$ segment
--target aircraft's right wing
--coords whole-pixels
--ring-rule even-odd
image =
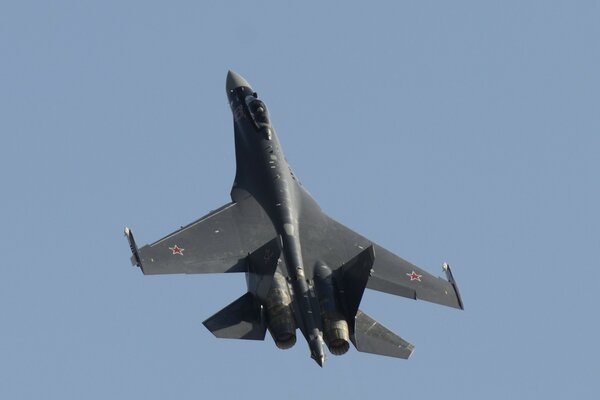
[[[219,209],[149,245],[144,246],[138,250],[130,230],[126,227],[125,234],[129,241],[132,252],[132,264],[140,267],[144,274],[155,274],[241,272],[245,271],[244,259],[258,248],[277,236],[269,218],[253,197],[248,197],[237,202],[227,204]]]

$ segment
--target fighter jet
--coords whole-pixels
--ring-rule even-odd
[[[369,240],[326,215],[296,177],[287,162],[266,106],[246,80],[230,70],[226,80],[226,93],[233,116],[236,163],[236,174],[230,195],[232,201],[157,241],[138,249],[131,230],[124,228],[133,255],[130,261],[146,275],[162,274],[245,273],[247,285],[246,293],[202,323],[218,338],[264,340],[267,329],[279,349],[289,349],[295,344],[298,328],[306,340],[312,358],[322,367],[325,360],[325,345],[333,356],[348,352],[351,342],[358,351],[406,359],[411,355],[414,346],[392,332],[359,309],[365,288],[462,309],[463,304],[449,265],[443,263],[446,279],[434,276]]]

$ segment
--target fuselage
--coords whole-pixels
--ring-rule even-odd
[[[253,196],[267,213],[280,239],[281,252],[285,266],[284,272],[292,289],[293,305],[297,324],[308,342],[312,356],[321,366],[325,358],[321,325],[320,313],[309,284],[313,276],[308,276],[302,257],[302,246],[299,233],[302,208],[307,196],[300,196],[303,189],[294,175],[285,158],[276,133],[271,123],[266,106],[258,97],[247,82],[237,74],[230,72],[227,79],[227,94],[234,119],[237,171],[231,197],[235,201],[249,195]],[[312,207],[318,207],[308,195]],[[312,268],[308,271],[312,274]]]

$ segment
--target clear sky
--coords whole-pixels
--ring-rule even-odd
[[[597,399],[599,391],[600,190],[598,177],[600,146],[600,3],[596,1],[468,1],[359,2],[139,1],[4,1],[0,2],[0,250],[0,399],[81,399],[318,398]],[[245,292],[244,275],[146,276],[131,266],[123,226],[131,226],[140,245],[149,243],[227,202],[234,171],[232,119],[225,95],[226,70],[234,69],[249,81],[269,107],[275,127],[294,171],[328,214],[437,276],[443,261],[451,263],[465,302],[465,312],[369,291],[361,308],[417,347],[409,362],[351,351],[343,357],[330,356],[324,370],[315,365],[302,338],[292,350],[278,351],[269,336],[265,342],[217,340],[200,322]]]

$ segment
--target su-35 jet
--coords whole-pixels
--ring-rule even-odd
[[[432,275],[399,257],[327,216],[295,177],[287,162],[265,105],[244,78],[229,70],[226,82],[226,92],[233,115],[237,171],[231,192],[231,202],[152,244],[138,249],[130,229],[124,229],[133,254],[132,264],[141,268],[143,274],[208,273],[243,272],[246,276],[248,292],[206,320],[203,324],[218,338],[264,340],[267,328],[278,348],[287,349],[295,345],[297,328],[307,340],[311,357],[322,367],[325,360],[325,344],[332,354],[341,355],[348,351],[351,341],[358,351],[407,359],[415,347],[387,329],[358,308],[365,288],[462,309],[463,305],[449,266],[443,265],[447,280]]]

